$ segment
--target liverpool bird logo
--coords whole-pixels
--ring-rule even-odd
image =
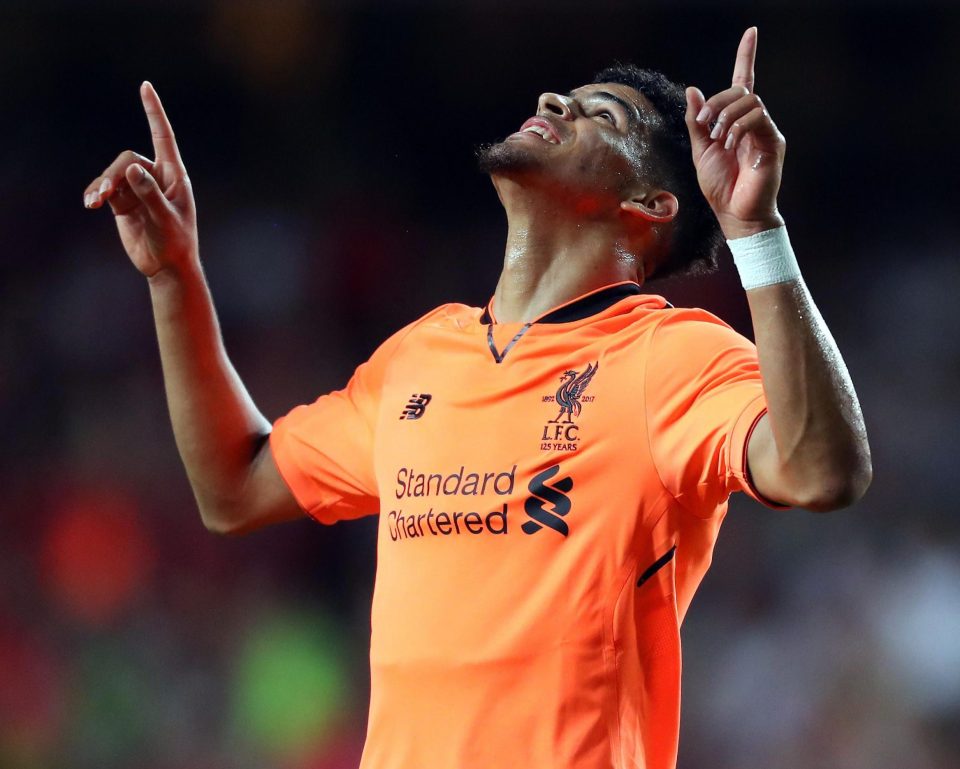
[[[556,393],[556,402],[560,407],[560,411],[555,419],[549,421],[556,424],[566,415],[565,423],[571,423],[574,417],[579,416],[582,406],[580,399],[598,369],[598,362],[594,364],[589,364],[582,374],[572,370],[565,371],[561,377],[562,383]]]

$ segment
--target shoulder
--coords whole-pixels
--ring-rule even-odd
[[[415,335],[417,331],[428,329],[445,328],[459,328],[476,322],[482,313],[482,309],[458,303],[447,303],[434,308],[395,332],[380,345],[372,357],[377,358],[389,358],[399,349],[408,338]]]
[[[448,326],[459,327],[468,323],[474,323],[479,319],[483,312],[482,308],[467,305],[459,303],[447,303],[433,309],[428,312],[415,321],[409,326]]]
[[[447,303],[434,308],[402,328],[390,337],[387,341],[395,339],[401,340],[412,332],[419,329],[438,328],[459,328],[478,321],[483,309],[457,303]]]
[[[629,304],[621,312],[607,319],[612,330],[625,333],[631,337],[634,344],[642,345],[649,354],[676,354],[683,349],[687,354],[699,350],[706,351],[729,347],[752,349],[753,343],[711,312],[697,307],[673,307],[661,295],[641,294],[626,300]]]
[[[654,393],[665,395],[673,391],[700,391],[714,383],[733,380],[759,378],[759,365],[755,344],[712,313],[696,308],[665,309],[651,334],[644,358],[645,368],[644,376],[648,384],[648,396]]]
[[[658,347],[668,347],[706,350],[730,347],[754,348],[753,343],[714,314],[699,308],[677,308],[669,307],[662,310],[653,329],[652,344]]]
[[[733,329],[722,319],[706,310],[695,307],[679,307],[667,306],[658,314],[660,326],[668,326],[683,331],[694,333],[702,331],[706,328],[718,327],[732,331]]]

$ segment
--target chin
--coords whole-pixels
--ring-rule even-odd
[[[521,141],[505,141],[481,146],[477,151],[478,166],[481,171],[489,174],[508,175],[514,173],[526,171],[541,165],[542,160]]]

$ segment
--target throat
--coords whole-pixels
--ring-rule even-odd
[[[640,281],[636,271],[614,259],[607,258],[601,266],[575,270],[560,268],[551,269],[540,275],[532,274],[517,266],[503,268],[491,305],[492,312],[498,323],[532,323],[557,308],[592,293],[617,284],[626,283],[635,285],[639,291]]]
[[[528,323],[552,308],[598,288],[625,281],[641,282],[640,260],[631,256],[633,250],[617,207],[610,203],[591,216],[571,207],[582,199],[567,201],[557,191],[505,183],[497,185],[507,213],[508,229],[502,270],[496,289],[494,303],[498,321]]]

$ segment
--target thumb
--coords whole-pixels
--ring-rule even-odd
[[[133,162],[125,171],[125,177],[131,189],[136,196],[145,206],[153,219],[160,220],[170,215],[171,208],[154,177],[141,165]]]
[[[698,162],[703,153],[708,149],[710,142],[709,134],[710,130],[708,122],[701,123],[696,120],[707,101],[702,92],[697,87],[687,87],[686,92],[686,108],[685,119],[690,137],[694,163]]]

